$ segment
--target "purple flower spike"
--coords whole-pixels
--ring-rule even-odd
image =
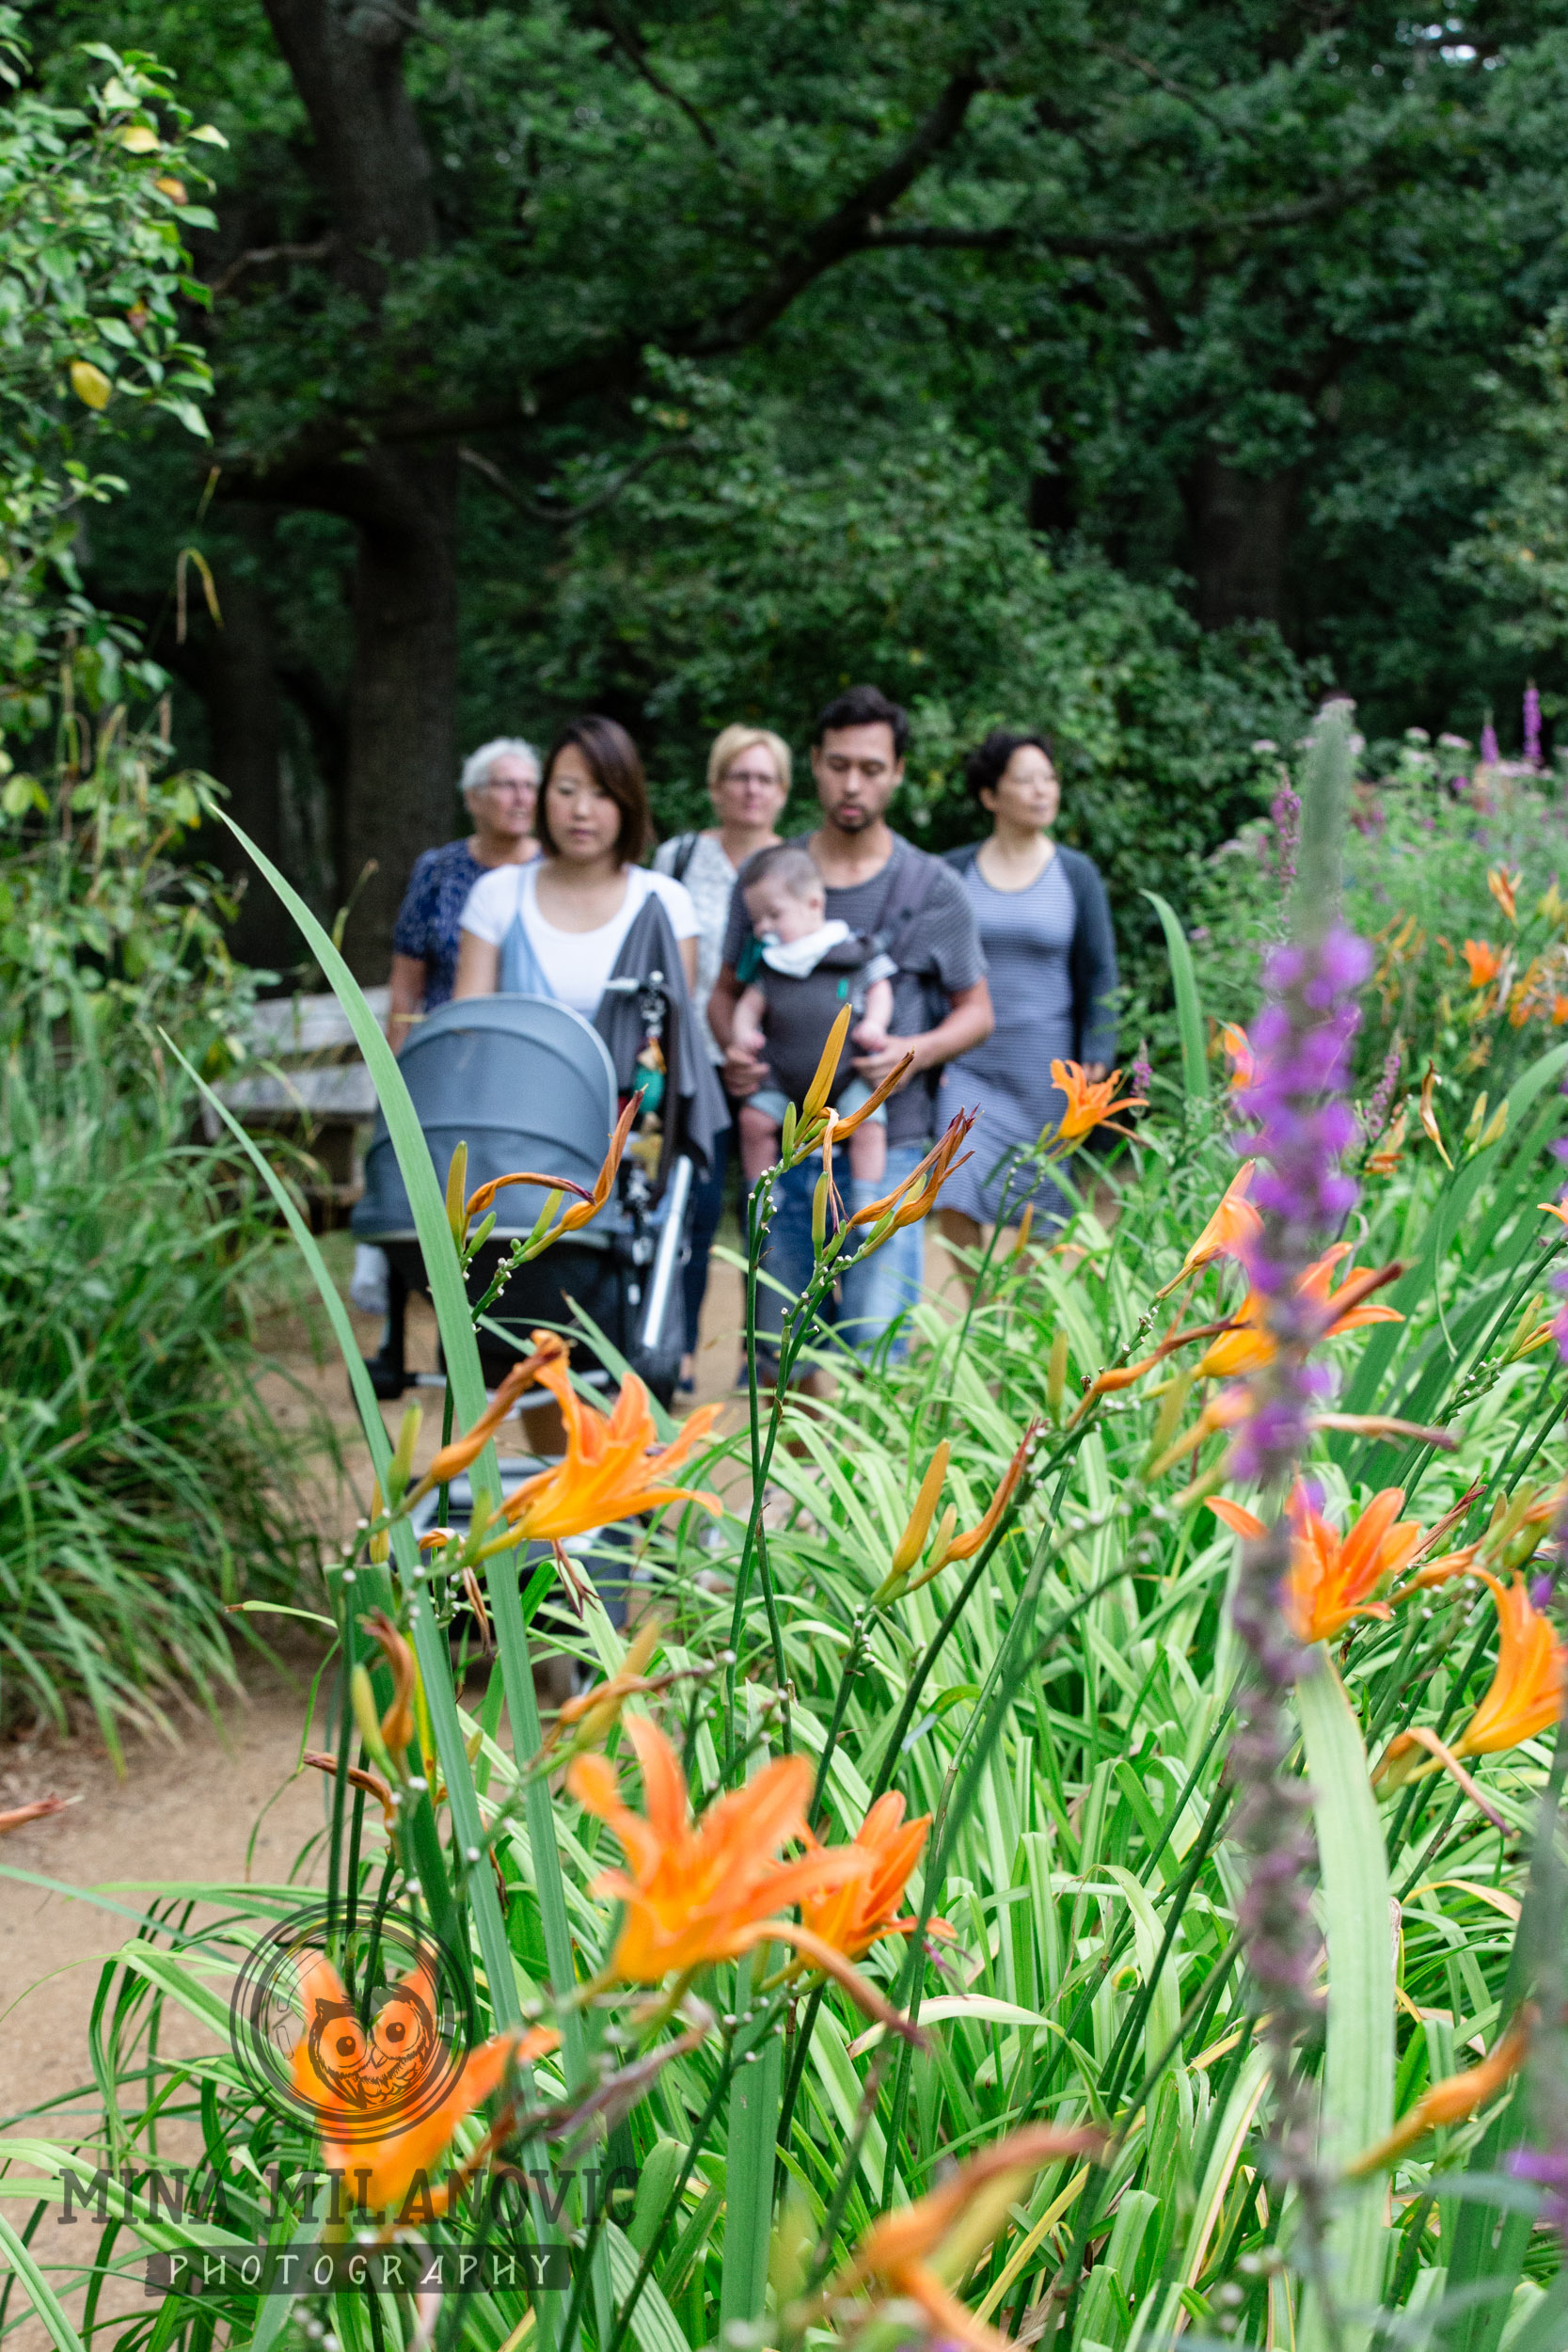
[[[1523,757],[1529,765],[1538,766],[1542,764],[1541,742],[1541,707],[1538,691],[1532,682],[1526,687],[1523,701]]]
[[[1495,728],[1489,717],[1482,727],[1480,741],[1480,757],[1482,765],[1495,766],[1500,761],[1500,751]]]
[[[1265,1006],[1250,1030],[1255,1073],[1237,1105],[1255,1130],[1237,1145],[1261,1163],[1250,1195],[1262,1221],[1245,1262],[1273,1352],[1249,1381],[1249,1407],[1228,1457],[1231,1473],[1258,1484],[1277,1512],[1304,1453],[1327,1369],[1309,1360],[1324,1328],[1321,1300],[1303,1295],[1303,1278],[1335,1237],[1358,1191],[1339,1165],[1357,1130],[1345,1097],[1358,1013],[1355,996],[1371,969],[1371,950],[1335,920],[1338,835],[1354,755],[1347,709],[1332,707],[1322,716],[1307,766],[1294,938],[1268,960]],[[1286,1699],[1305,1659],[1285,1604],[1292,1537],[1283,1513],[1264,1535],[1244,1545],[1231,1617],[1251,1665],[1237,1697],[1240,1724],[1228,1765],[1239,1796],[1233,1832],[1250,1855],[1249,1879],[1236,1915],[1272,2064],[1275,2175],[1299,2190],[1308,2260],[1320,2240],[1326,2196],[1312,2155],[1311,2102],[1292,2054],[1317,2017],[1313,1983],[1320,1943],[1310,1910],[1314,1853],[1302,1779],[1288,1769],[1294,1733]],[[1402,1056],[1391,1054],[1380,1118],[1386,1120]]]
[[[1271,815],[1275,829],[1276,850],[1276,877],[1281,885],[1288,885],[1295,880],[1301,824],[1301,800],[1288,780],[1283,781],[1271,805]]]

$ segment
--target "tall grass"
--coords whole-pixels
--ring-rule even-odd
[[[250,1292],[277,1258],[277,1222],[252,1173],[194,1135],[188,1091],[148,1089],[132,1104],[87,1053],[61,1071],[25,1073],[14,1058],[0,1083],[0,1715],[8,1725],[38,1716],[64,1727],[74,1705],[86,1705],[118,1759],[124,1726],[169,1728],[176,1703],[215,1704],[220,1690],[237,1688],[230,1604],[245,1598],[289,1598],[317,1550],[298,1485],[300,1445],[281,1438],[258,1385],[264,1367],[250,1317]]]
[[[153,2247],[314,2243],[324,2225],[297,2182],[316,2152],[305,2123],[246,2090],[228,2053],[175,2062],[163,2055],[171,2005],[220,2031],[234,1974],[298,1888],[220,1889],[216,1925],[161,1909],[103,1978],[90,2052],[104,2121],[75,2147],[24,2127],[4,2146],[12,2264],[57,2346],[272,2345],[309,2329],[356,2352],[420,2345],[669,2352],[856,2341],[875,2352],[921,2337],[986,2343],[985,2327],[1076,2352],[1232,2344],[1387,2352],[1558,2352],[1568,2338],[1568,2287],[1541,2195],[1511,2160],[1563,2121],[1532,2099],[1560,2033],[1561,1736],[1549,1727],[1470,1764],[1470,1789],[1435,1772],[1373,1807],[1370,1767],[1408,1728],[1455,1740],[1497,1661],[1497,1613],[1484,1588],[1462,1576],[1343,1629],[1304,1687],[1291,1784],[1308,1769],[1321,1855],[1322,2028],[1298,2053],[1315,2128],[1315,2206],[1276,2169],[1269,2059],[1237,1923],[1246,1861],[1231,1836],[1233,1712],[1244,1657],[1227,1612],[1237,1542],[1206,1505],[1225,1486],[1225,1434],[1172,1457],[1202,1398],[1177,1357],[1135,1386],[1085,1392],[1175,1322],[1223,1322],[1239,1303],[1237,1268],[1218,1262],[1157,1306],[1236,1167],[1225,1109],[1202,1089],[1178,1096],[1085,1189],[1069,1230],[977,1259],[970,1311],[919,1311],[908,1361],[833,1365],[834,1398],[808,1408],[762,1392],[707,1467],[767,1461],[772,1489],[710,1521],[687,1504],[644,1532],[639,1567],[663,1624],[638,1691],[599,1732],[634,1804],[628,1713],[660,1721],[702,1805],[790,1748],[814,1765],[813,1824],[830,1845],[850,1838],[884,1788],[933,1819],[902,1903],[918,1929],[877,1942],[863,1968],[918,2037],[871,2023],[836,1984],[725,1962],[695,1978],[680,2012],[613,1980],[618,1915],[594,1886],[618,1848],[542,1760],[530,1663],[563,1647],[598,1674],[621,1665],[624,1643],[591,1605],[578,1633],[528,1628],[538,1558],[488,1564],[500,1665],[477,1713],[463,1708],[445,1660],[446,1578],[422,1573],[403,1517],[331,1587],[347,1665],[370,1661],[369,1611],[391,1607],[419,1653],[432,1762],[404,1783],[397,1837],[343,1777],[372,1759],[354,1740],[328,1791],[331,1883],[367,1904],[388,1893],[415,1905],[467,1955],[485,2024],[558,2014],[563,2045],[515,2088],[527,2122],[498,2153],[536,2179],[535,2230],[571,2244],[576,2284],[564,2298],[502,2286],[422,2311],[395,2291],[282,2302],[230,2287],[102,2319],[102,2286]],[[1399,1322],[1328,1342],[1348,1406],[1444,1429],[1452,1441],[1323,1427],[1308,1461],[1328,1520],[1344,1527],[1379,1486],[1402,1486],[1405,1511],[1500,1567],[1530,1561],[1552,1524],[1522,1514],[1561,1470],[1562,1369],[1538,1327],[1563,1229],[1539,1213],[1567,1050],[1539,1054],[1449,1168],[1424,1141],[1370,1184],[1348,1231],[1360,1266],[1400,1258]],[[913,2295],[919,2279],[847,2268],[882,2212],[912,2206],[961,2162],[1039,2122],[1076,2133],[929,2249],[966,2314],[939,2325]],[[483,1400],[451,1230],[390,1059],[325,938],[311,942],[360,1024],[432,1266],[459,1430]],[[135,2184],[177,2126],[200,2148],[198,2211],[59,2235],[62,2184],[113,2156]],[[918,1486],[941,1444],[958,1528],[976,1524],[1032,1422],[1028,1471],[987,1540],[916,1589],[887,1586]],[[1524,2072],[1501,2061],[1426,2130],[1422,2094],[1495,2050],[1535,1997]],[[636,2194],[608,2212],[581,2192],[581,2166],[632,2166]],[[397,1498],[398,1466],[368,1395],[366,1440],[382,1489]],[[482,2207],[415,2234],[469,2248],[486,2232]],[[1379,2156],[1367,2144],[1400,2119],[1407,2140]],[[479,1492],[498,1492],[488,1450],[470,1471]]]

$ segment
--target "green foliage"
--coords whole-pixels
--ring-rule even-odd
[[[1378,950],[1355,1046],[1355,1091],[1365,1100],[1375,1089],[1391,1053],[1401,1057],[1390,1111],[1433,1065],[1444,1133],[1461,1106],[1467,1115],[1479,1073],[1494,1107],[1518,1073],[1560,1027],[1568,1004],[1568,822],[1560,776],[1508,763],[1480,770],[1470,744],[1412,729],[1385,772],[1359,783],[1344,855],[1346,917]],[[1289,893],[1281,882],[1281,851],[1273,819],[1254,818],[1206,861],[1189,892],[1189,943],[1211,1022],[1246,1024],[1258,1004],[1263,957],[1283,935]],[[1126,1027],[1148,1035],[1157,1065],[1173,1076],[1177,1042],[1173,1015],[1156,997],[1135,992]],[[1476,985],[1464,951],[1466,940],[1496,951],[1495,977]],[[1512,920],[1488,882],[1517,878]],[[1274,760],[1267,791],[1290,781],[1291,765]]]
[[[394,1572],[363,1559],[333,1605],[352,1655],[367,1609],[390,1600],[417,1645],[452,1818],[449,1846],[427,1760],[388,1842],[358,1798],[333,1809],[332,1872],[453,1915],[497,2024],[578,1985],[564,2058],[534,2066],[526,2105],[578,2167],[591,2117],[612,2118],[614,2158],[644,2169],[627,2235],[558,2175],[550,2196],[579,2275],[570,2312],[504,2288],[444,2305],[436,2341],[493,2351],[513,2339],[678,2352],[714,2341],[721,2312],[757,2312],[770,2342],[827,2344],[854,2330],[861,2306],[809,2301],[875,2219],[1024,2122],[1096,2123],[1112,2135],[1101,2158],[1049,2161],[969,2246],[949,2282],[971,2311],[1016,2334],[1055,2312],[1060,2352],[1154,2350],[1183,2321],[1251,2347],[1335,2335],[1304,2307],[1305,2217],[1270,2170],[1266,2071],[1235,1940],[1241,1862],[1227,1838],[1235,1645],[1224,1607],[1235,1544],[1204,1505],[1223,1476],[1224,1433],[1156,1464],[1198,1401],[1183,1379],[1075,1401],[1088,1375],[1144,1353],[1155,1324],[1223,1316],[1240,1298],[1237,1267],[1202,1270],[1177,1307],[1155,1308],[1235,1164],[1221,1117],[1192,1102],[1104,1168],[1069,1242],[986,1256],[963,1322],[925,1306],[906,1365],[836,1366],[837,1393],[805,1412],[784,1406],[766,1511],[674,1512],[646,1533],[640,1557],[663,1624],[641,1696],[681,1751],[699,1805],[788,1747],[816,1764],[825,1840],[851,1836],[881,1788],[935,1817],[903,1904],[920,1927],[879,1943],[863,1964],[886,1996],[921,2013],[923,2043],[885,2042],[838,1991],[707,1971],[690,1987],[710,2008],[629,2010],[602,1974],[620,1924],[595,1880],[615,1849],[537,1756],[530,1661],[558,1646],[602,1674],[625,1655],[600,1611],[525,1633],[514,1553],[492,1581],[500,1661],[478,1715],[446,1672],[447,1578],[416,1573],[406,1518],[393,1516]],[[1324,1884],[1330,1993],[1321,2072],[1332,2294],[1380,2295],[1388,2335],[1474,2334],[1473,2312],[1548,2339],[1561,2250],[1506,2167],[1524,2128],[1507,2083],[1407,2144],[1366,2187],[1339,2175],[1365,2137],[1489,2048],[1552,1961],[1539,1926],[1558,1915],[1549,1727],[1470,1766],[1503,1836],[1442,1775],[1423,1775],[1374,1808],[1366,1773],[1407,1726],[1454,1741],[1490,1682],[1498,1647],[1492,1600],[1459,1577],[1345,1629],[1304,1713],[1323,1839],[1340,1841]],[[1454,1442],[1321,1430],[1309,1459],[1329,1519],[1346,1528],[1384,1484],[1402,1486],[1405,1513],[1527,1572],[1555,1507],[1535,1456],[1563,1411],[1560,1362],[1520,1342],[1520,1312],[1566,1245],[1533,1207],[1561,1111],[1550,1054],[1511,1089],[1518,1116],[1451,1175],[1429,1155],[1369,1192],[1347,1234],[1368,1266],[1402,1252],[1401,1323],[1328,1343],[1350,1403],[1449,1425]],[[303,2124],[241,2089],[229,2057],[165,2058],[171,2010],[220,2024],[234,1972],[297,1888],[249,1888],[208,1927],[159,1916],[104,1976],[93,2055],[136,2210],[98,2234],[96,2264],[129,2274],[134,2247],[313,2238],[297,2179],[312,2150]],[[159,2344],[242,2342],[319,2325],[352,2343],[407,2341],[407,2298],[323,2297],[280,2313],[236,2288],[163,2302]],[[1030,1425],[1037,1431],[1022,1487],[985,1547],[880,1604],[875,1597],[938,1441],[959,1527],[977,1521]],[[75,2143],[18,2132],[0,2190],[27,2225],[35,2304],[71,2286],[55,2234],[64,2178],[105,2161],[108,2127]],[[427,1165],[417,1203],[467,1422],[478,1386],[448,1224]],[[145,2219],[147,2169],[177,2121],[201,2150],[184,2218]],[[146,2324],[97,2316],[97,2296],[79,2320],[83,2343],[132,2344]],[[483,2201],[419,2232],[462,2249],[483,2230]],[[495,1949],[496,1878],[468,1847],[476,1820],[499,1865],[508,1950]],[[724,1458],[756,1447],[755,1427],[717,1444],[707,1474],[733,1494]],[[370,1453],[395,1504],[388,1433],[367,1406]],[[757,2101],[781,2099],[773,2181]],[[394,1133],[408,1123],[395,1069],[381,1056]],[[624,1726],[604,1731],[623,1780],[630,1768]],[[547,2180],[544,2142],[506,2150]],[[755,2240],[774,2218],[768,2284]],[[1066,1346],[1065,1389],[1041,1373]]]
[[[13,1053],[0,1105],[0,1715],[66,1723],[71,1704],[85,1703],[117,1756],[121,1727],[167,1725],[172,1704],[194,1693],[210,1708],[237,1684],[227,1606],[244,1599],[290,1599],[316,1550],[297,1484],[307,1446],[281,1434],[258,1386],[267,1363],[258,1344],[253,1313],[260,1287],[277,1277],[277,1235],[254,1191],[221,1156],[188,1139],[192,1098],[185,1088],[140,1099],[134,1114],[96,1058],[88,1032],[67,1076],[38,1070],[29,1082]]]
[[[88,48],[96,77],[78,106],[51,105],[21,81],[30,63],[15,8],[0,8],[0,77],[10,88],[0,121],[0,734],[29,739],[52,723],[59,634],[89,622],[72,548],[86,508],[103,503],[125,485],[117,475],[91,470],[106,426],[119,426],[125,416],[165,414],[195,436],[209,437],[196,396],[211,390],[211,373],[198,345],[187,339],[179,305],[206,298],[193,278],[182,231],[213,224],[213,215],[189,202],[184,181],[199,176],[190,143],[223,143],[209,125],[197,132],[170,96],[170,73],[138,52],[123,57],[98,42]]]
[[[65,769],[42,785],[32,777],[10,776],[0,803],[0,1041],[34,1040],[67,1016],[94,1024],[99,1049],[127,1085],[156,1057],[158,1029],[171,1029],[204,1068],[216,1072],[243,1055],[243,1026],[258,977],[233,962],[223,930],[232,905],[211,870],[179,854],[199,823],[214,812],[219,798],[209,779],[187,772],[165,772],[168,749],[149,730],[126,739],[124,704],[65,714],[70,739],[87,748],[87,770]],[[108,627],[72,650],[75,675],[117,668]]]
[[[742,594],[721,608],[719,635],[756,639],[765,609],[800,640],[800,661],[724,661],[676,624],[710,618],[713,524],[733,485],[688,467],[696,520],[688,565],[672,535],[649,584],[638,538],[648,510],[623,495],[661,442],[640,404],[666,362],[703,367],[775,424],[794,482],[879,507],[879,469],[943,477],[952,436],[984,453],[986,515],[1061,548],[1087,627],[1117,646],[1130,628],[1127,587],[1169,590],[1208,623],[1266,613],[1307,665],[1329,661],[1381,733],[1418,715],[1433,730],[1515,705],[1523,661],[1490,628],[1491,601],[1444,568],[1484,500],[1516,348],[1562,295],[1560,114],[1568,69],[1562,8],[1489,8],[1428,24],[1379,4],[1325,31],[1289,8],[1113,6],[1011,24],[973,0],[845,10],[830,0],[724,9],[430,8],[373,18],[429,163],[429,215],[371,288],[348,257],[363,244],[316,160],[334,141],[308,111],[260,4],[117,0],[116,37],[160,49],[231,141],[215,164],[221,232],[202,252],[221,293],[211,327],[225,472],[199,535],[219,574],[259,586],[292,726],[291,767],[337,798],[352,657],[348,584],[369,448],[404,449],[416,419],[463,449],[461,734],[545,730],[571,706],[613,691],[669,787],[699,773],[700,730],[754,701],[793,739],[841,669],[829,596],[789,562],[723,566]],[[1174,748],[1244,764],[1255,688],[1224,651],[1175,665],[1150,706],[1161,744],[1128,743],[1127,794],[1136,805]],[[855,611],[852,641],[958,723],[998,702],[1025,718],[1042,698],[1037,674],[975,673],[960,612],[953,648],[922,624]],[[201,484],[175,434],[135,457],[139,513],[94,534],[103,577],[155,610],[176,539],[193,527]],[[52,21],[103,35],[103,8],[74,5]],[[573,485],[590,474],[605,507],[584,527]],[[888,568],[917,575],[922,545],[895,539]],[[847,550],[801,518],[831,576]],[[51,86],[71,89],[80,68],[66,50],[48,62]],[[1204,850],[1235,820],[1224,791]],[[631,610],[611,610],[607,580],[626,581]]]

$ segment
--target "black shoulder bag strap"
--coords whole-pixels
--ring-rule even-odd
[[[687,873],[693,860],[701,835],[694,830],[679,835],[670,871],[672,880],[684,884]]]

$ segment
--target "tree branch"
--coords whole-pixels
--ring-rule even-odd
[[[328,260],[336,248],[337,238],[329,233],[310,244],[281,244],[249,250],[241,254],[211,286],[210,291],[214,301],[227,293],[238,278],[249,268],[262,266],[278,260],[310,262]]]
[[[1295,226],[1349,206],[1372,191],[1373,182],[1358,175],[1332,184],[1308,198],[1232,214],[1204,214],[1178,226],[1160,230],[1117,230],[1066,231],[1038,229],[1019,222],[985,227],[913,224],[878,229],[864,238],[863,249],[957,249],[999,250],[1018,246],[1071,256],[1094,258],[1150,254],[1232,234]]]
[[[695,104],[662,78],[655,68],[636,29],[623,24],[608,0],[601,0],[592,12],[636,72],[657,94],[674,106],[686,117],[708,150],[730,169],[735,167],[705,118]]]
[[[464,440],[559,413],[585,394],[623,393],[632,389],[650,342],[675,357],[713,358],[743,347],[766,331],[816,278],[873,241],[874,225],[958,135],[982,80],[968,65],[954,75],[902,150],[803,238],[753,294],[717,319],[698,318],[670,331],[629,334],[544,373],[522,393],[478,400],[463,407],[408,406],[353,421],[336,415],[303,432],[289,449],[267,460],[226,463],[223,494],[285,504],[316,506],[358,521],[374,497],[364,467],[343,462],[353,452],[425,440]]]

